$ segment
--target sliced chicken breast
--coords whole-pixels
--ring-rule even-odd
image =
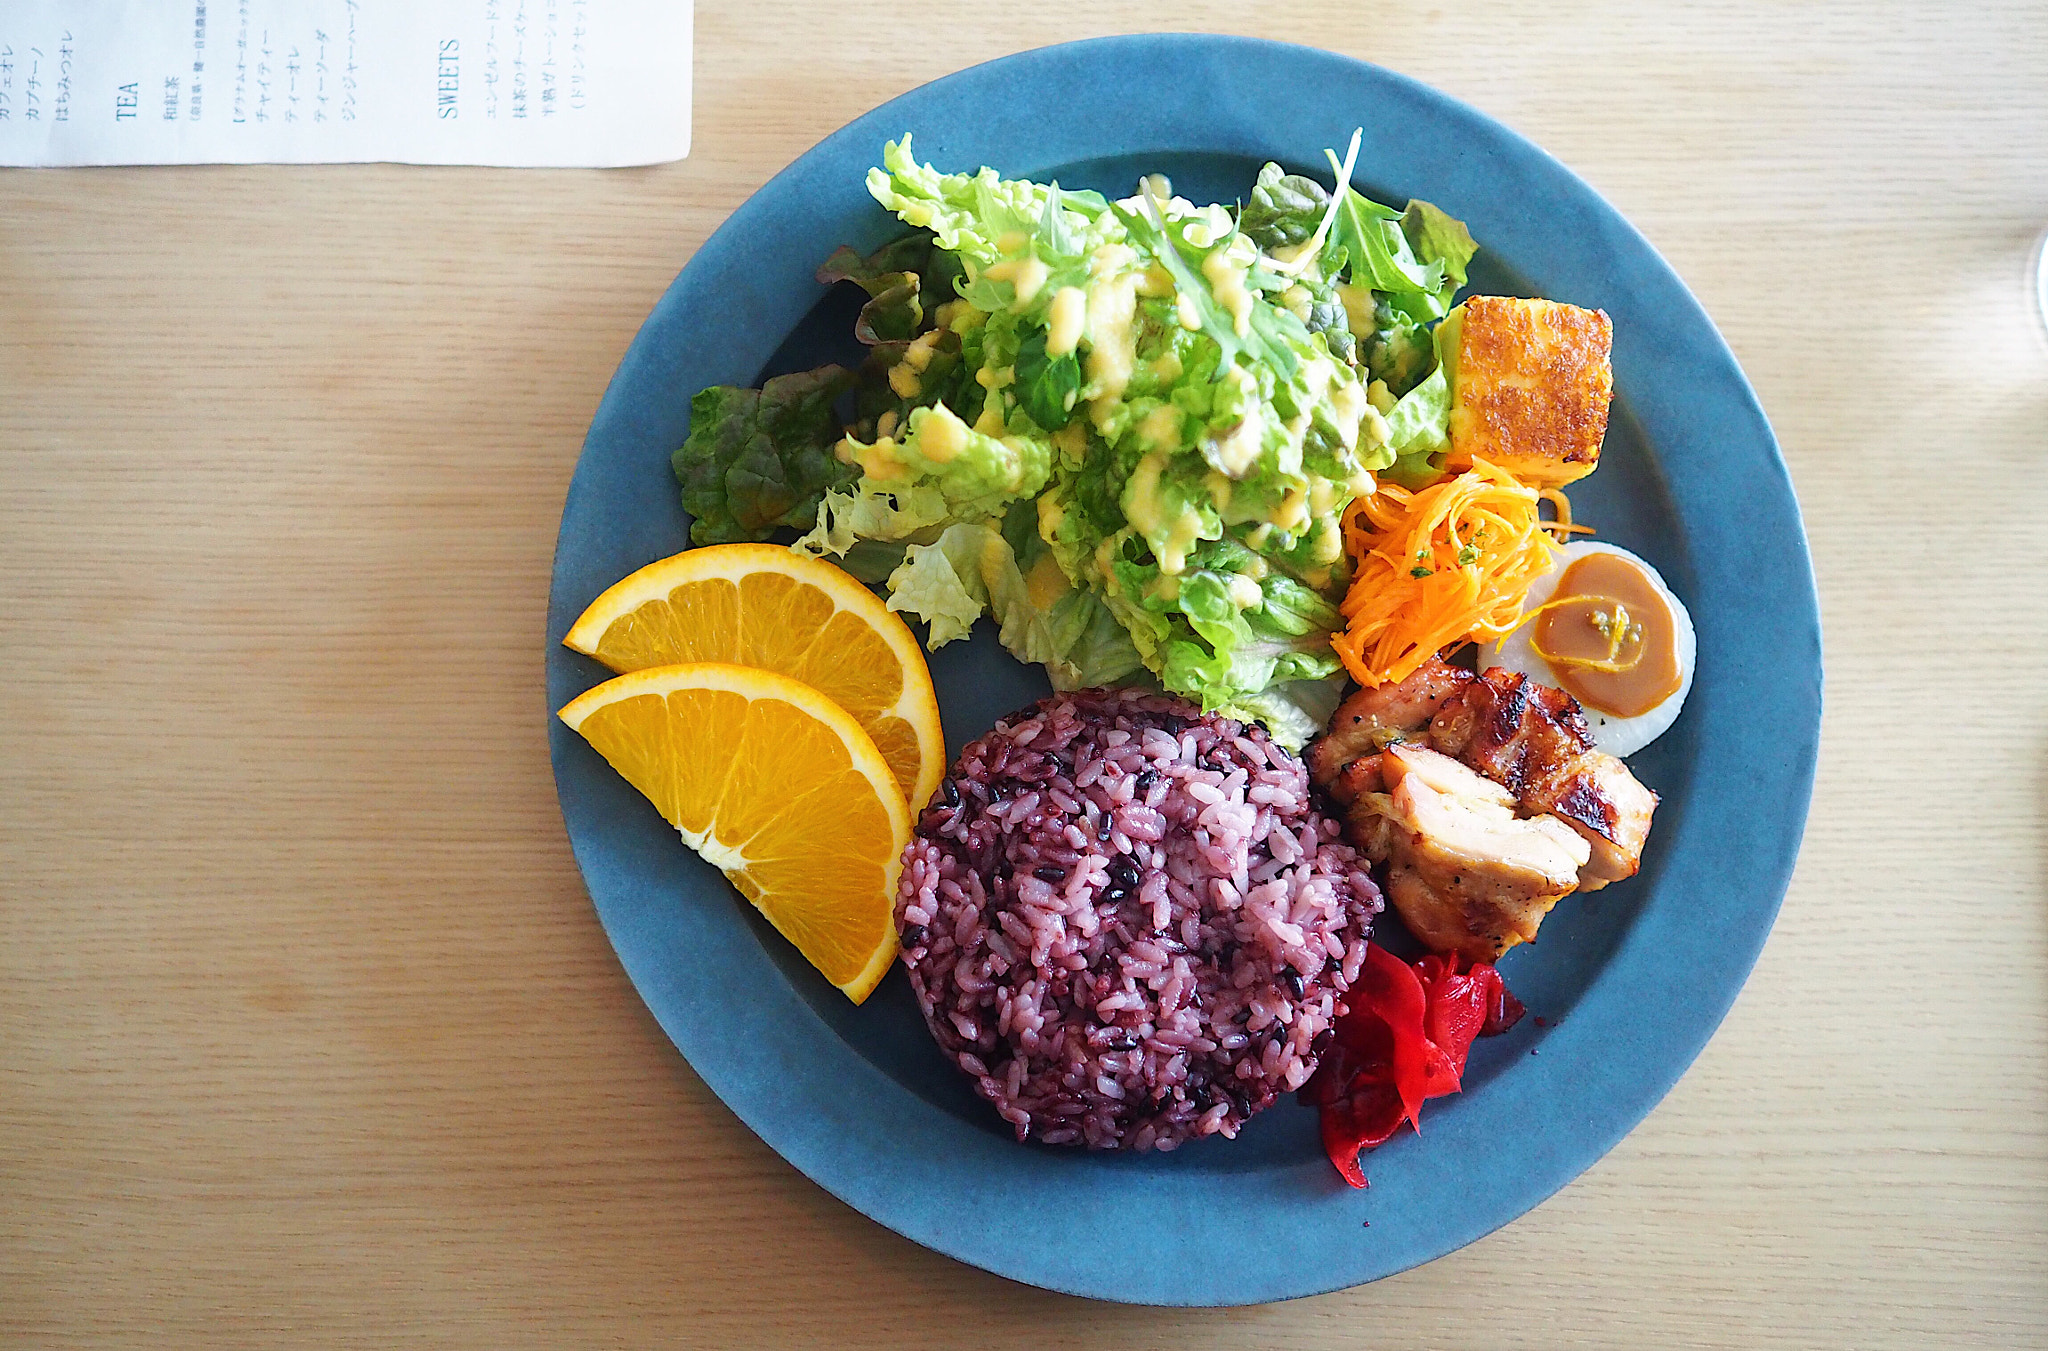
[[[1589,847],[1570,827],[1550,816],[1516,817],[1513,795],[1454,760],[1420,747],[1393,746],[1381,757],[1390,786],[1382,813],[1390,828],[1382,839],[1389,865],[1389,897],[1415,934],[1437,950],[1457,951],[1475,960],[1491,960],[1513,945],[1533,938],[1547,910],[1575,887]]]

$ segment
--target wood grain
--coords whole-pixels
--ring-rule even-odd
[[[926,1252],[850,1212],[787,1167],[720,1106],[661,1036],[611,957],[566,850],[545,757],[539,651],[552,535],[584,427],[638,321],[707,232],[773,171],[851,117],[932,76],[1025,46],[1156,25],[1148,6],[699,5],[696,154],[681,165],[603,173],[352,167],[11,171],[0,177],[0,1340],[14,1346],[926,1346],[1089,1347],[2042,1345],[2048,1338],[2048,888],[2045,884],[2048,343],[2027,306],[2021,273],[2048,218],[2048,12],[2036,5],[1554,3],[1511,16],[1489,7],[1175,6],[1185,25],[1328,45],[1420,77],[1506,121],[1583,173],[1664,251],[1726,332],[1777,425],[1805,510],[1823,596],[1830,678],[1820,777],[1803,860],[1772,942],[1722,1032],[1666,1103],[1605,1160],[1539,1210],[1457,1255],[1370,1287],[1273,1307],[1180,1313],[1096,1305],[1022,1288]]]

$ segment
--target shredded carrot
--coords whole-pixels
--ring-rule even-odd
[[[1387,483],[1351,504],[1343,521],[1345,544],[1354,562],[1354,576],[1341,609],[1348,626],[1331,641],[1350,673],[1366,687],[1398,682],[1443,648],[1467,640],[1503,637],[1515,628],[1528,586],[1554,567],[1559,538],[1589,529],[1572,524],[1568,500],[1557,489],[1533,489],[1504,470],[1476,457],[1471,470],[1418,491]],[[1540,502],[1551,501],[1557,519],[1541,519]]]

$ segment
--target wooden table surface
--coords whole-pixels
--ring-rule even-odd
[[[5,171],[0,182],[0,1339],[13,1346],[930,1346],[1074,1347],[2043,1345],[2048,1336],[2048,926],[2043,849],[2048,353],[2022,281],[2048,213],[2048,11],[2038,5],[1566,3],[1510,17],[1477,7],[1292,4],[1254,25],[1239,6],[1176,5],[1186,25],[1330,45],[1424,79],[1528,134],[1588,178],[1661,248],[1725,331],[1776,424],[1807,518],[1822,596],[1830,683],[1819,777],[1803,858],[1770,945],[1720,1034],[1666,1102],[1608,1157],[1536,1211],[1456,1255],[1370,1287],[1253,1310],[1172,1312],[1101,1305],[1020,1287],[923,1250],[857,1215],[795,1173],[724,1109],[657,1030],[607,948],[566,848],[542,735],[541,644],[550,555],[563,494],[592,410],[643,315],[704,236],[774,171],[843,122],[917,83],[1009,50],[1156,23],[1140,4],[699,5],[695,155],[669,166],[604,173],[345,167]]]

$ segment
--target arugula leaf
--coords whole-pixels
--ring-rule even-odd
[[[1264,340],[1266,358],[1280,374],[1283,380],[1292,380],[1300,367],[1289,340],[1306,340],[1307,330],[1298,317],[1291,312],[1265,302],[1262,298],[1255,298],[1249,314],[1249,325],[1254,335]]]
[[[1443,317],[1464,275],[1464,269],[1476,248],[1462,224],[1428,203],[1414,202],[1406,215],[1364,197],[1349,185],[1349,165],[1325,150],[1339,183],[1332,229],[1324,244],[1325,274],[1335,276],[1340,267],[1349,265],[1351,282],[1385,294],[1398,309],[1423,322]],[[1412,215],[1414,237],[1429,242],[1419,258],[1411,243],[1409,219]]]
[[[1068,425],[1083,379],[1081,364],[1072,352],[1053,357],[1047,355],[1047,334],[1042,331],[1033,331],[1022,339],[1015,365],[1016,393],[1023,410],[1045,431],[1058,431]]]
[[[1416,261],[1396,223],[1401,214],[1366,198],[1347,186],[1343,189],[1326,249],[1341,249],[1350,267],[1350,282],[1393,295],[1417,295],[1433,297],[1444,287],[1444,264],[1440,261],[1425,264]],[[1441,308],[1427,318],[1441,317]]]
[[[1149,191],[1143,194],[1144,212],[1134,212],[1117,204],[1115,209],[1130,238],[1157,259],[1173,279],[1177,292],[1193,306],[1203,333],[1216,343],[1223,354],[1214,378],[1219,379],[1240,354],[1249,354],[1255,362],[1267,362],[1283,379],[1292,380],[1300,367],[1295,354],[1278,336],[1288,329],[1283,318],[1299,330],[1301,322],[1260,299],[1254,299],[1249,335],[1238,336],[1231,315],[1216,298],[1207,281],[1197,273],[1184,250],[1195,248],[1186,242],[1187,221],[1167,220]]]
[[[858,471],[833,455],[841,430],[832,403],[852,386],[854,376],[839,365],[829,365],[813,371],[772,378],[758,391],[718,385],[701,391],[691,400],[691,430],[684,444],[672,454],[672,468],[681,487],[681,503],[693,518],[691,537],[695,545],[766,540],[777,528],[810,529],[825,492],[853,481]]]

